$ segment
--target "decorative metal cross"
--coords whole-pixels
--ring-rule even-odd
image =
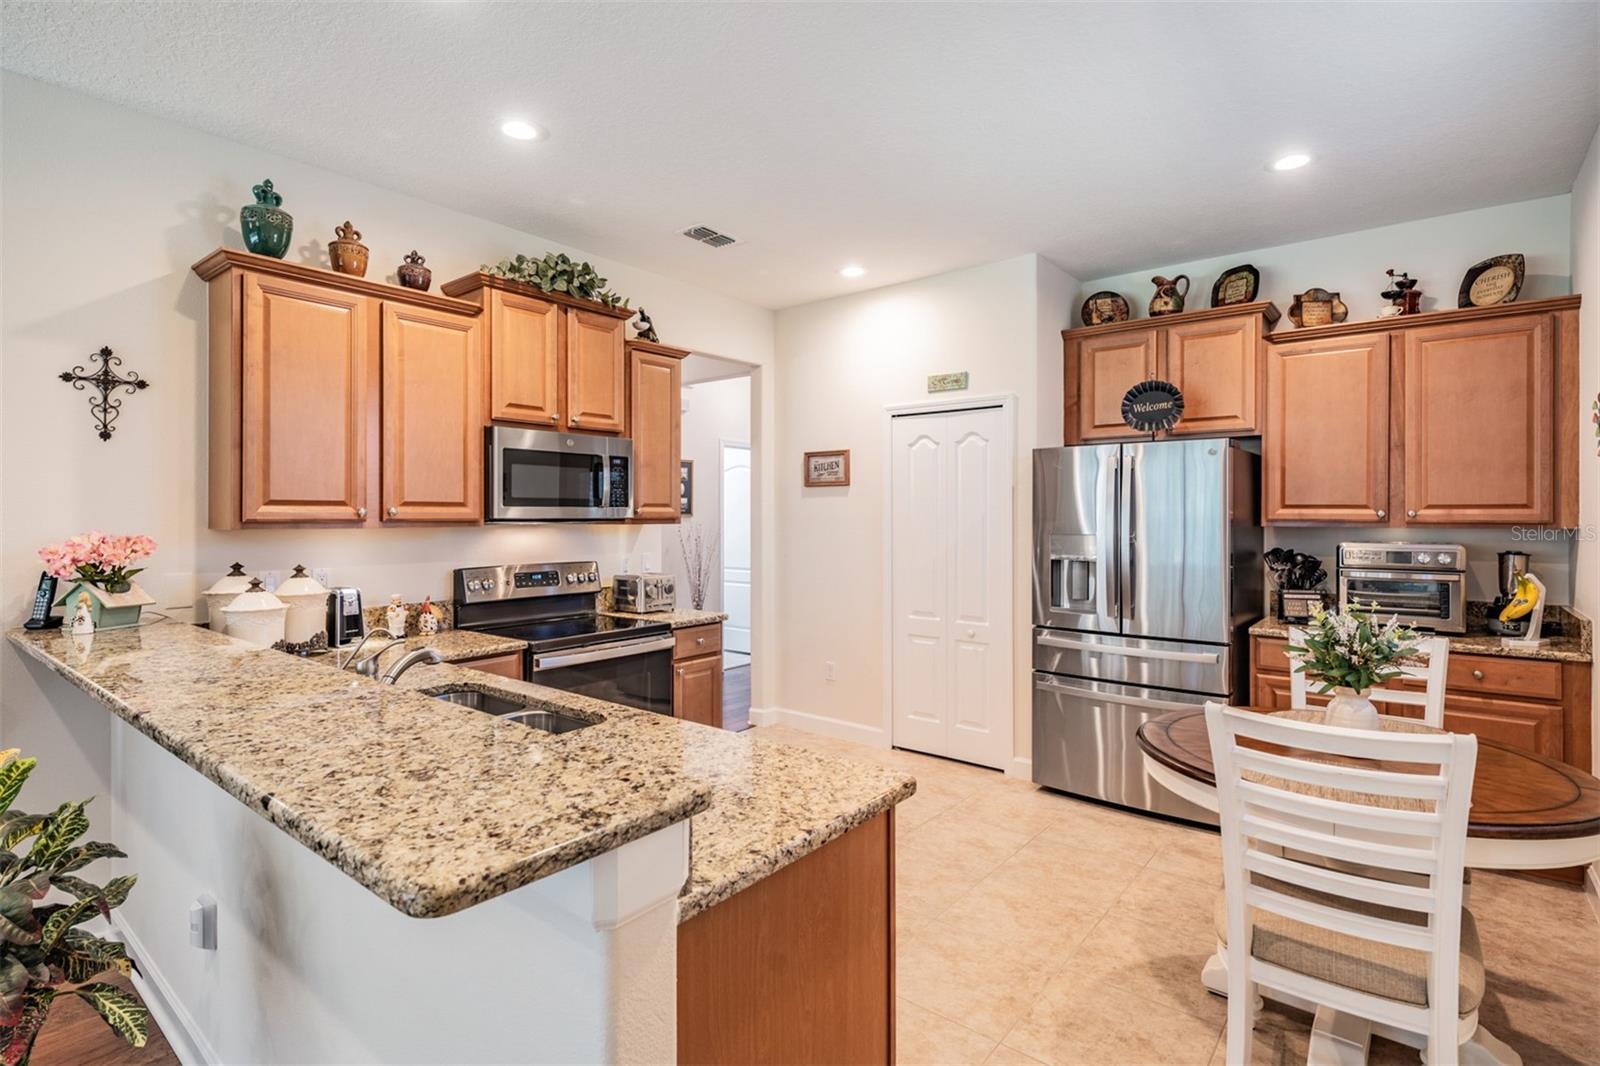
[[[98,435],[102,441],[109,441],[114,430],[114,423],[120,415],[121,401],[111,395],[120,388],[126,388],[130,395],[149,387],[149,383],[132,371],[125,377],[112,369],[124,362],[108,347],[103,347],[89,357],[91,361],[98,359],[102,364],[96,372],[87,374],[81,365],[59,375],[60,379],[71,384],[76,389],[82,391],[91,386],[99,392],[99,396],[89,396],[89,405],[98,425]]]

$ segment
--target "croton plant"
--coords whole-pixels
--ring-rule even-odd
[[[113,845],[99,842],[77,843],[89,828],[85,801],[63,803],[49,814],[37,815],[9,809],[37,761],[11,749],[0,752],[0,1063],[11,1066],[25,1065],[56,997],[73,994],[89,1004],[128,1044],[144,1047],[148,1031],[148,1012],[133,994],[117,985],[92,980],[111,970],[127,975],[134,967],[122,944],[95,935],[79,927],[96,916],[109,917],[111,909],[125,901],[135,881],[134,875],[116,877],[99,887],[76,873],[98,859],[125,855]],[[53,893],[59,902],[42,902]]]

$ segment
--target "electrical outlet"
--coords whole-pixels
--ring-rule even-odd
[[[270,592],[275,591],[280,582],[281,572],[274,570],[262,570],[256,572],[254,576],[260,580],[264,589]]]
[[[329,572],[327,568],[314,568],[311,572],[312,578],[325,588],[332,588]]]
[[[824,661],[823,668],[824,680],[828,682],[834,682],[836,679],[836,670],[834,661]]]

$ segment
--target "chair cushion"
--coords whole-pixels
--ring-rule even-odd
[[[1315,978],[1377,996],[1421,1006],[1427,1006],[1427,953],[1377,942],[1354,935],[1332,931],[1258,908],[1254,916],[1252,955],[1264,961]],[[1463,907],[1461,919],[1458,1014],[1465,1016],[1478,1008],[1485,990],[1485,974],[1481,944],[1472,913]],[[1274,882],[1270,887],[1335,907],[1388,918],[1398,917],[1402,912]],[[1227,944],[1226,892],[1217,893],[1213,918],[1219,942]]]

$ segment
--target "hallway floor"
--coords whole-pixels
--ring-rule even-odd
[[[1225,1001],[1201,988],[1198,973],[1214,946],[1211,912],[1222,874],[1216,834],[1069,798],[989,770],[913,753],[872,748],[776,726],[759,728],[759,736],[905,769],[918,778],[918,793],[896,810],[898,1058],[901,1063],[1223,1064]],[[1476,872],[1469,901],[1477,917],[1490,975],[1481,1020],[1529,1064],[1600,1063],[1600,923],[1581,889],[1517,875]],[[1305,1063],[1310,1016],[1269,1006],[1255,1031],[1254,1063]],[[1415,1050],[1374,1039],[1371,1063],[1417,1065]]]

